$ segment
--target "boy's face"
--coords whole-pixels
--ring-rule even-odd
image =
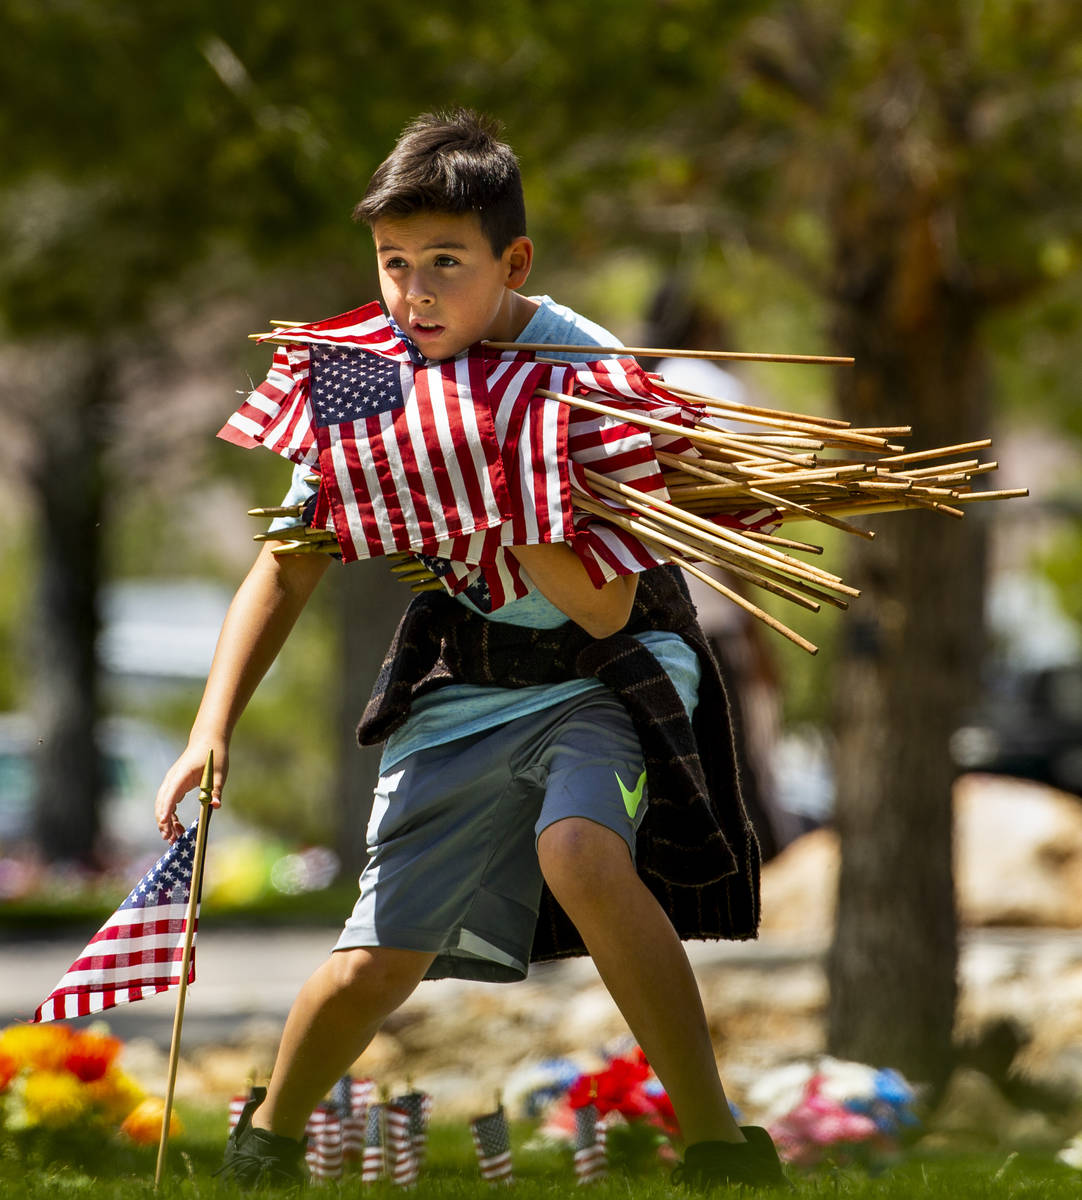
[[[372,227],[378,263],[381,292],[388,312],[427,358],[448,359],[481,339],[513,340],[532,314],[533,306],[513,290],[525,282],[532,262],[532,245],[526,237],[517,238],[496,257],[476,215],[422,212],[407,216],[376,219]]]

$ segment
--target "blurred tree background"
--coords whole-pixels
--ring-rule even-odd
[[[36,832],[48,859],[88,859],[96,842],[103,783],[93,734],[101,713],[129,706],[183,735],[199,695],[194,685],[133,700],[104,677],[95,655],[103,587],[121,580],[207,578],[235,585],[252,554],[247,506],[276,501],[289,472],[269,455],[242,455],[211,436],[270,357],[244,339],[271,317],[315,319],[371,299],[376,293],[368,234],[347,219],[369,176],[409,117],[427,109],[467,104],[499,115],[521,157],[538,260],[529,290],[555,294],[631,339],[657,283],[678,270],[735,332],[738,348],[855,354],[854,371],[760,366],[746,380],[783,407],[835,412],[862,425],[913,423],[919,444],[951,444],[1034,421],[1072,438],[1082,434],[1068,351],[1078,331],[1079,186],[1082,182],[1082,16],[1072,0],[996,0],[957,6],[922,0],[731,0],[461,3],[445,14],[417,4],[365,9],[329,0],[310,15],[277,0],[165,0],[151,8],[125,0],[11,0],[0,16],[10,60],[0,85],[5,171],[0,187],[1,432],[9,499],[0,518],[4,550],[0,708],[32,710],[40,752]],[[836,725],[839,749],[836,817],[844,848],[839,920],[832,962],[831,1050],[934,1079],[949,1061],[957,947],[951,872],[949,735],[981,680],[987,520],[983,513],[960,524],[924,514],[885,519],[873,544],[829,545],[864,595],[847,616],[795,625],[825,647],[814,661],[779,645],[789,717]],[[350,731],[404,597],[378,562],[333,572],[240,727],[228,790],[235,809],[306,840],[333,840],[349,865],[360,859],[356,798],[369,792],[375,761],[351,749]],[[1043,565],[1077,605],[1078,509]]]

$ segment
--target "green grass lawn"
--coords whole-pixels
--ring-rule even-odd
[[[900,1164],[874,1178],[857,1169],[821,1169],[811,1174],[793,1173],[797,1196],[894,1200],[925,1196],[933,1200],[1023,1200],[1076,1200],[1082,1193],[1082,1175],[1047,1158],[1001,1153],[984,1157],[929,1157],[913,1152]],[[101,1139],[77,1143],[14,1142],[0,1139],[0,1195],[5,1200],[67,1200],[83,1196],[114,1200],[152,1195],[157,1147],[135,1147]],[[224,1113],[179,1106],[186,1131],[171,1142],[162,1194],[193,1199],[241,1194],[211,1176],[220,1162],[225,1126]],[[493,1189],[479,1177],[469,1132],[464,1124],[435,1126],[431,1131],[429,1160],[421,1183],[410,1193],[414,1196],[456,1200],[493,1194]],[[526,1151],[521,1147],[532,1132],[528,1125],[514,1125],[515,1196],[523,1200],[552,1200],[578,1192],[568,1154],[555,1151]],[[681,1194],[660,1171],[649,1176],[615,1176],[589,1190],[599,1200],[629,1196],[637,1200],[664,1200]],[[357,1170],[349,1168],[342,1183],[313,1185],[313,1194],[334,1197],[390,1197],[402,1192],[389,1184],[362,1185]]]

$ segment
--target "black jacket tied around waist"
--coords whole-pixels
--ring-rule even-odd
[[[741,797],[728,704],[721,676],[679,572],[673,567],[656,567],[641,574],[631,615],[622,632],[597,640],[569,620],[555,629],[534,629],[488,621],[444,593],[424,593],[413,600],[399,625],[357,731],[362,745],[379,743],[405,722],[414,699],[451,682],[512,688],[594,677],[608,688],[628,709],[645,755],[649,805],[638,834],[636,870],[664,908],[681,938],[754,938],[759,922],[760,849]],[[672,681],[649,649],[632,635],[648,630],[670,631],[679,635],[696,651],[702,668],[697,709],[690,721]],[[586,953],[577,932],[546,887],[531,956],[536,961]]]

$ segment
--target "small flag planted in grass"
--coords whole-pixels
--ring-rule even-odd
[[[313,1181],[337,1180],[341,1178],[343,1167],[342,1138],[342,1126],[340,1116],[333,1106],[320,1105],[312,1112],[306,1127],[308,1142],[305,1158]]]
[[[432,1105],[432,1099],[429,1094],[418,1090],[411,1090],[393,1099],[392,1104],[408,1112],[410,1119],[410,1131],[414,1154],[419,1167],[423,1166],[427,1149],[427,1134]]]
[[[503,1106],[493,1112],[477,1117],[470,1121],[472,1135],[482,1177],[492,1184],[504,1183],[509,1184],[513,1182],[509,1129]]]
[[[368,1109],[365,1142],[362,1161],[362,1182],[375,1183],[386,1176],[386,1164],[384,1126],[384,1105],[380,1103],[370,1105]]]
[[[392,1180],[397,1186],[408,1187],[416,1183],[419,1173],[417,1160],[414,1153],[411,1129],[411,1119],[409,1111],[392,1102],[386,1106],[387,1156],[390,1162],[390,1172]]]
[[[376,1086],[372,1079],[356,1079],[347,1074],[335,1086],[332,1092],[331,1100],[340,1115],[342,1122],[343,1154],[346,1159],[359,1159],[363,1155],[368,1108]]]
[[[228,1117],[228,1133],[231,1134],[238,1123],[244,1107],[250,1097],[248,1095],[240,1094],[232,1097],[229,1102]]]
[[[574,1165],[577,1180],[580,1185],[595,1183],[605,1179],[607,1175],[607,1152],[604,1123],[595,1105],[589,1104],[575,1110],[576,1132],[575,1136]]]

